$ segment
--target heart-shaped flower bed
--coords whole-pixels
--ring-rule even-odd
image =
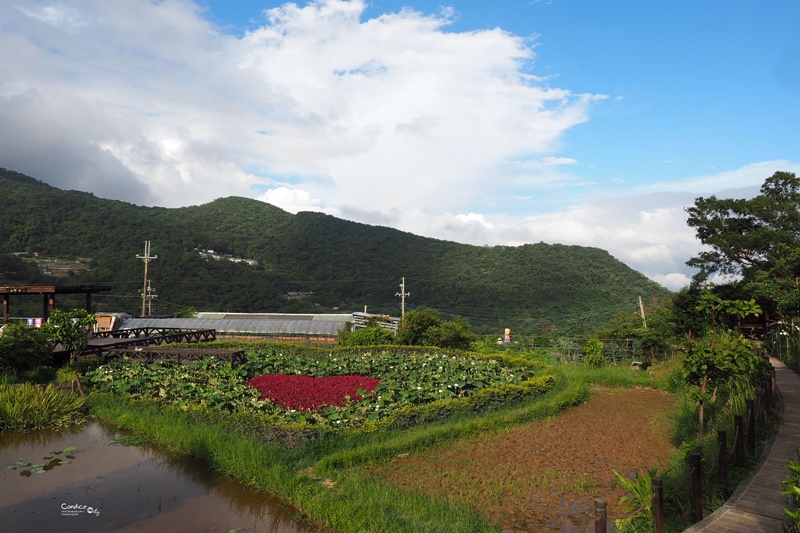
[[[259,390],[263,399],[269,399],[288,410],[309,411],[317,411],[326,406],[343,406],[349,397],[353,401],[361,400],[362,394],[368,391],[374,391],[381,381],[370,377],[354,375],[330,376],[317,378],[301,375],[265,374],[251,378],[246,384]]]

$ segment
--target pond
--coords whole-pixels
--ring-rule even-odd
[[[165,532],[171,531],[226,532],[312,533],[320,530],[295,518],[295,511],[276,498],[258,493],[231,479],[214,474],[201,462],[186,457],[173,457],[150,446],[126,446],[114,443],[122,434],[116,427],[95,420],[69,430],[14,433],[0,434],[0,522],[4,531],[24,532],[59,531]]]

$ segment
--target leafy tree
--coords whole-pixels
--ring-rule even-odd
[[[800,316],[800,178],[789,172],[776,172],[763,183],[758,196],[750,199],[720,199],[714,196],[696,199],[694,206],[687,209],[689,215],[687,224],[696,229],[699,240],[710,248],[686,263],[700,269],[699,277],[706,279],[713,273],[740,276],[742,288],[758,299],[775,302],[780,313],[793,317]]]
[[[443,348],[465,349],[469,348],[475,336],[468,321],[461,317],[457,317],[452,321],[444,321],[440,325],[431,327],[424,332],[422,343],[428,345]]]
[[[751,343],[742,336],[728,330],[711,339],[707,338],[689,343],[683,365],[684,376],[688,383],[693,386],[693,396],[698,406],[698,442],[702,447],[705,430],[705,407],[709,404],[712,408],[716,403],[720,387],[728,384],[732,379],[753,380],[763,372],[765,362],[755,352]]]
[[[11,371],[18,378],[22,372],[52,363],[53,344],[49,339],[46,331],[41,328],[30,327],[23,325],[9,325],[4,328],[3,334],[0,338],[0,368]]]
[[[698,441],[702,446],[705,429],[705,405],[715,405],[719,388],[735,376],[741,379],[753,378],[762,370],[763,360],[755,354],[751,344],[740,335],[735,334],[723,326],[723,317],[728,314],[741,318],[749,314],[760,315],[761,310],[754,300],[724,300],[707,290],[701,294],[696,312],[710,325],[711,334],[707,337],[689,342],[683,364],[684,375],[688,383],[694,387],[694,396],[698,406]]]
[[[401,324],[397,338],[397,343],[405,345],[417,345],[436,346],[442,348],[468,349],[475,336],[468,321],[461,317],[457,317],[452,321],[443,321],[437,311],[432,309],[410,311],[406,314]]]
[[[178,318],[193,318],[197,315],[197,311],[195,307],[191,306],[190,306],[186,308],[185,308],[178,313]]]
[[[53,343],[59,343],[64,351],[70,352],[70,363],[74,362],[77,357],[87,344],[87,333],[90,327],[96,323],[95,315],[91,314],[83,309],[74,309],[66,312],[56,309],[51,312],[47,323],[44,328]]]
[[[425,335],[428,329],[440,326],[442,322],[439,312],[433,309],[412,310],[405,314],[399,329],[397,340],[398,344],[407,345],[425,345]]]

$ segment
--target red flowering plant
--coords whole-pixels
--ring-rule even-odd
[[[350,401],[359,402],[367,392],[372,392],[380,383],[379,379],[357,375],[348,375],[317,377],[311,377],[303,375],[271,374],[263,374],[252,378],[245,383],[261,391],[261,399],[268,399],[286,409],[299,411],[316,412],[331,406],[343,407]]]

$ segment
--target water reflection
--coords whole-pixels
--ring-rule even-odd
[[[117,531],[121,532],[208,531],[228,532],[232,530],[277,533],[310,533],[318,530],[295,519],[293,510],[276,498],[257,493],[230,479],[216,475],[198,461],[182,457],[175,457],[148,446],[124,446],[112,444],[121,434],[114,426],[90,421],[81,427],[63,431],[46,431],[23,434],[9,433],[0,435],[0,520],[4,531]],[[70,454],[74,459],[38,474],[20,475],[21,470],[9,470],[6,466],[21,460],[34,464],[47,464],[67,447],[76,447]]]

